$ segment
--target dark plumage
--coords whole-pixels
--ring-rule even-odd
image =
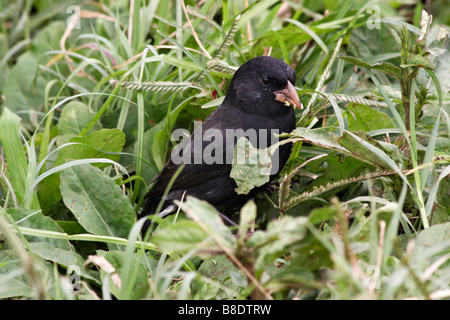
[[[233,207],[240,206],[264,187],[255,188],[247,195],[240,195],[235,192],[236,183],[230,176],[233,155],[225,152],[228,144],[232,151],[238,139],[242,134],[229,141],[225,139],[227,129],[240,129],[261,132],[255,141],[249,138],[255,148],[264,148],[272,144],[273,134],[270,129],[278,129],[279,133],[290,133],[295,127],[295,114],[292,105],[301,108],[298,96],[293,86],[295,82],[295,71],[285,63],[275,58],[264,56],[254,58],[242,65],[236,72],[231,82],[223,104],[210,114],[200,127],[196,129],[189,139],[184,139],[181,145],[185,153],[181,153],[184,159],[190,159],[192,164],[186,164],[174,183],[166,198],[159,215],[164,217],[174,212],[175,208],[173,200],[180,200],[184,192],[189,195],[205,200],[215,206],[222,206]],[[140,217],[155,213],[162,196],[170,180],[180,166],[171,159],[154,179],[155,184],[146,196],[147,202]],[[224,139],[222,148],[211,154],[215,159],[220,158],[223,163],[211,163],[210,159],[202,159],[200,163],[194,164],[194,149],[204,151],[210,143],[219,142],[211,138],[211,132],[221,133]],[[272,181],[287,162],[292,147],[290,143],[281,146],[272,158],[278,157],[278,168],[270,175]],[[202,134],[203,142],[200,148],[195,143],[198,136]],[[266,129],[267,133],[259,129]]]

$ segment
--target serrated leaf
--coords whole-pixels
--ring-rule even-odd
[[[226,240],[221,244],[225,244],[229,245],[233,244],[235,240],[231,232],[224,224],[217,211],[214,206],[205,201],[203,201],[189,195],[184,202],[175,201],[178,206],[190,217],[197,222],[208,228],[207,232],[213,232],[215,236],[220,237],[219,241],[220,240]]]
[[[247,194],[255,187],[261,186],[270,181],[270,175],[272,164],[271,159],[267,153],[267,151],[263,149],[262,150],[254,148],[246,138],[240,138],[238,141],[234,150],[234,155],[232,169],[230,175],[230,177],[234,179],[237,185],[235,191],[239,194]]]
[[[123,192],[110,177],[104,175],[102,171],[88,164],[66,168],[61,174],[61,193],[63,197],[64,204],[74,215],[80,224],[89,232],[93,234],[126,238],[134,223],[136,216],[129,200]]]
[[[283,218],[279,220],[271,222],[268,226],[267,231],[255,233],[249,240],[249,245],[261,245],[261,240],[264,245],[261,249],[260,253],[255,262],[255,273],[259,273],[263,271],[266,266],[273,262],[276,258],[285,253],[294,245],[303,239],[307,235],[306,224],[309,218],[303,217],[299,217],[283,216]]]
[[[334,183],[355,177],[358,177],[366,168],[373,172],[373,168],[368,166],[367,164],[352,156],[347,156],[343,157],[339,154],[331,154],[323,159],[326,160],[326,170],[305,188],[306,192],[318,193],[314,196],[319,198],[322,194],[321,189],[328,190],[326,194],[327,199],[338,192],[343,188],[329,189],[330,186]],[[318,161],[318,165],[323,163]]]
[[[247,285],[247,279],[233,263],[224,255],[218,255],[212,258],[207,259],[202,263],[198,269],[198,273],[218,283],[217,284],[205,282],[194,282],[192,286],[192,292],[195,299],[205,300],[210,299],[228,299],[236,297],[238,294],[240,286],[246,289]]]
[[[432,70],[436,70],[436,67],[425,57],[421,55],[417,54],[415,55],[413,55],[407,59],[407,64],[401,65],[399,66],[403,68],[410,67],[420,67]]]
[[[390,168],[376,155],[363,146],[361,140],[369,143],[375,147],[379,149],[379,143],[375,140],[371,138],[368,134],[362,131],[353,134],[352,135],[345,131],[342,136],[339,140],[339,143],[344,147],[350,151],[352,156],[356,158],[372,165],[382,170],[389,170]],[[384,154],[386,157],[388,156]]]
[[[320,129],[316,130],[317,129],[312,130],[305,128],[297,127],[290,135],[296,138],[300,138],[301,140],[324,148],[341,152],[345,153],[349,153],[349,151],[343,147],[338,143],[339,136],[325,130]]]
[[[203,242],[208,238],[207,233],[203,230],[201,228],[196,222],[187,220],[182,220],[164,227],[159,227],[152,236],[152,242],[158,246],[163,252],[169,253],[178,252],[180,253],[187,252],[193,249],[205,249],[207,244]]]
[[[369,158],[363,157],[361,152],[352,152],[352,150],[358,150],[359,147],[353,145],[354,141],[347,143],[348,137],[346,131],[341,137],[325,130],[321,129],[316,129],[312,130],[304,128],[296,128],[290,135],[296,138],[300,138],[301,140],[326,149],[340,152],[341,153],[352,157],[356,159],[373,165]],[[345,142],[341,142],[343,138]]]
[[[348,106],[347,111],[349,113],[347,117],[349,125],[349,131],[358,131],[362,130],[368,132],[380,129],[395,128],[395,125],[392,121],[386,114],[365,105],[352,103]]]
[[[402,76],[402,70],[398,67],[388,62],[382,62],[371,64],[367,62],[360,58],[340,54],[338,57],[343,60],[357,66],[364,67],[370,69],[378,70],[388,74],[398,79],[399,80],[401,80]]]

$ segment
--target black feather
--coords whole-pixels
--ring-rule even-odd
[[[273,138],[271,130],[288,133],[295,129],[295,113],[293,108],[275,100],[275,91],[285,88],[288,82],[295,84],[295,71],[285,63],[275,58],[269,57],[258,57],[248,61],[237,70],[231,82],[223,104],[217,108],[189,138],[180,143],[178,150],[183,150],[184,159],[189,159],[191,163],[186,164],[174,183],[164,202],[161,212],[165,210],[168,215],[173,207],[173,200],[180,200],[184,192],[188,195],[207,201],[215,206],[223,206],[233,207],[240,206],[265,187],[255,188],[247,195],[240,195],[235,192],[236,183],[230,176],[231,168],[232,152],[239,137],[243,135],[248,138],[254,144],[255,140],[248,137],[245,131],[251,129],[264,134],[257,134],[255,147],[261,149],[269,146]],[[167,162],[162,170],[153,180],[154,187],[146,194],[147,202],[140,216],[141,217],[154,213],[169,182],[179,167],[172,159]],[[194,164],[195,147],[202,152],[215,140],[208,142],[205,136],[213,130],[220,133],[224,139],[221,154],[212,154],[217,159],[221,159],[220,163],[209,164],[211,159],[201,159],[200,163]],[[274,157],[278,157],[279,161],[278,169],[270,177],[272,181],[283,167],[288,159],[292,147],[291,143],[280,146]],[[242,133],[230,141],[226,137],[229,130],[236,130]],[[200,149],[195,143],[201,134],[203,141]],[[227,148],[231,149],[231,153],[227,152]],[[262,129],[267,131],[258,131]]]

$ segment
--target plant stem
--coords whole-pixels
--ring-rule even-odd
[[[402,79],[400,83],[401,87],[402,100],[405,114],[404,116],[405,126],[408,133],[410,130],[410,120],[409,116],[410,112],[410,100],[411,80],[408,67],[404,67],[402,70]],[[407,63],[409,52],[409,41],[408,32],[405,25],[402,27],[401,34],[402,45],[401,52],[401,65],[406,65]]]

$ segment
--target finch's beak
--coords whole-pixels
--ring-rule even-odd
[[[290,81],[288,81],[286,86],[284,89],[274,92],[275,96],[275,100],[279,101],[287,105],[288,105],[301,109],[303,108],[302,104],[301,104],[297,93],[294,86],[292,85]]]

